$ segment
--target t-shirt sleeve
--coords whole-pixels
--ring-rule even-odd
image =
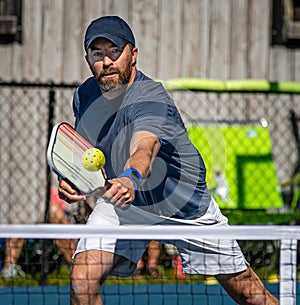
[[[133,132],[142,131],[147,131],[152,133],[158,137],[161,143],[168,142],[173,142],[176,138],[177,134],[183,127],[177,119],[178,113],[176,107],[170,103],[151,101],[143,101],[135,104],[132,110],[131,115],[133,122]]]

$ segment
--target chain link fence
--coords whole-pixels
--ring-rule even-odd
[[[34,223],[43,221],[44,217],[47,200],[47,184],[49,179],[46,160],[46,150],[48,142],[49,129],[50,123],[60,120],[66,120],[70,121],[72,118],[72,110],[70,107],[75,86],[58,86],[30,84],[5,83],[0,85],[0,122],[1,126],[0,131],[0,162],[1,166],[0,181],[1,188],[0,195],[1,208],[0,211],[0,223]]]
[[[50,129],[56,122],[65,121],[73,124],[72,101],[74,91],[76,84],[69,85],[6,83],[0,83],[0,163],[1,167],[0,176],[0,223],[36,223],[44,220],[47,203],[49,181],[54,184],[55,179],[51,179],[46,162],[46,151]],[[191,91],[176,90],[170,92],[182,114],[187,126],[212,126],[220,128],[234,126],[254,126],[267,129],[270,138],[262,137],[262,142],[256,143],[258,149],[270,145],[271,149],[271,160],[274,165],[278,191],[283,193],[286,205],[290,200],[290,188],[279,189],[281,183],[289,179],[292,175],[298,158],[290,116],[291,108],[300,114],[300,94],[243,92],[238,93]],[[247,151],[252,151],[251,144],[245,144],[246,139],[239,139],[238,133],[232,134],[225,142],[224,150],[219,153],[226,156],[224,166],[229,163],[230,156],[226,155],[226,151],[231,142],[236,141],[235,147],[245,146]],[[210,143],[212,154],[218,143],[218,138]],[[261,184],[262,175],[253,175],[256,184]],[[270,195],[274,190],[268,190],[269,183],[264,180],[263,187]],[[200,151],[205,145],[205,141],[199,144]],[[258,196],[253,188],[253,197]],[[235,171],[237,168],[229,168],[229,171]],[[257,159],[256,167],[261,160]],[[252,157],[251,164],[256,161]],[[227,137],[222,132],[221,137]],[[272,202],[268,205],[272,208]],[[246,180],[242,182],[247,184]]]

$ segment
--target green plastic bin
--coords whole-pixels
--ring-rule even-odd
[[[283,200],[280,189],[272,156],[272,148],[270,136],[268,128],[261,125],[251,126],[243,126],[239,124],[221,124],[217,126],[188,126],[188,132],[191,140],[203,157],[207,170],[207,185],[222,209],[260,209],[279,208],[283,207]]]

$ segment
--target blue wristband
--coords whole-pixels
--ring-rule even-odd
[[[138,170],[134,168],[127,168],[123,173],[118,176],[118,178],[123,177],[127,177],[133,182],[135,189],[136,190],[137,190],[139,186],[142,182],[142,177]]]

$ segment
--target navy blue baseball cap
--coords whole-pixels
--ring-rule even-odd
[[[91,43],[96,39],[101,37],[109,40],[114,43],[117,47],[121,48],[125,47],[129,42],[135,47],[135,39],[133,34],[128,24],[121,18],[117,16],[105,16],[94,20],[88,27],[86,31],[84,42],[84,46],[86,53]]]

